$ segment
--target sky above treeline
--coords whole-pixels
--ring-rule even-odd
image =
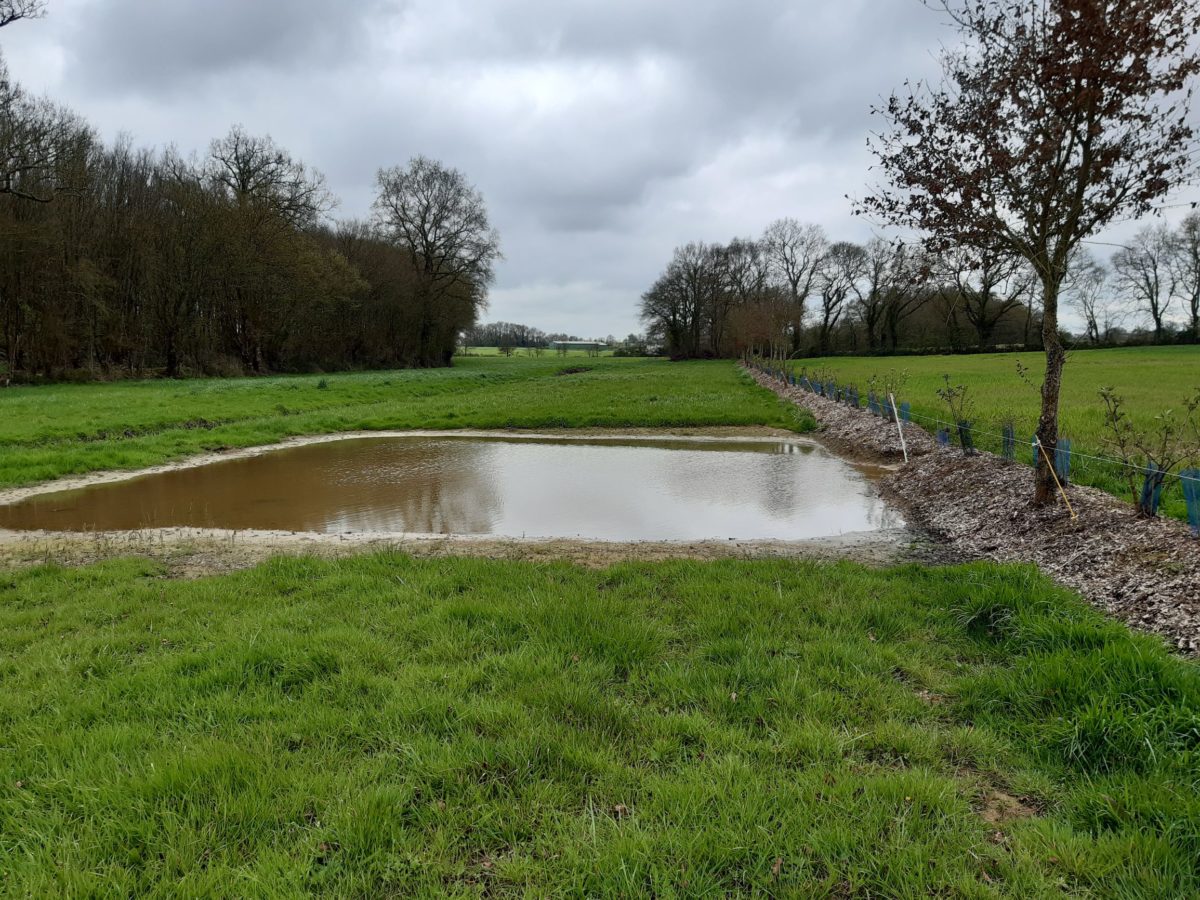
[[[482,190],[505,251],[486,317],[591,337],[638,331],[637,301],[680,243],[757,236],[770,221],[785,216],[823,225],[834,239],[866,240],[872,223],[853,217],[846,195],[862,196],[872,180],[866,137],[877,124],[869,110],[906,80],[937,76],[937,50],[955,37],[941,16],[914,0],[451,0],[252,0],[50,0],[48,17],[0,30],[0,43],[14,76],[36,93],[45,93],[84,116],[108,140],[127,133],[137,144],[199,153],[237,122],[254,134],[266,134],[327,177],[344,217],[368,216],[376,171],[423,153],[461,169]],[[1118,242],[1135,228],[1126,224],[1101,238]],[[1175,199],[1200,199],[1193,189]]]

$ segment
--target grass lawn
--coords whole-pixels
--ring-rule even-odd
[[[631,564],[597,572],[566,565],[374,555],[336,562],[283,558],[241,573],[193,581],[167,581],[144,560],[0,573],[0,894],[12,896],[716,896],[749,893],[810,896],[1197,896],[1200,887],[1200,670],[1099,616],[1025,567],[872,570],[855,566],[762,562]]]
[[[488,428],[653,427],[765,425],[806,431],[813,420],[755,385],[729,361],[674,363],[656,359],[588,358],[565,360],[547,357],[461,358],[449,369],[263,378],[135,381],[100,384],[15,387],[0,391],[0,488],[100,470],[140,468],[212,449],[261,445],[291,436],[356,430]],[[584,369],[572,374],[560,374],[565,369]]]
[[[1037,425],[1040,395],[1018,376],[1018,360],[1026,366],[1035,385],[1040,384],[1045,357],[1036,353],[881,358],[845,357],[791,362],[792,368],[834,372],[839,383],[856,384],[865,395],[868,378],[894,372],[907,374],[907,383],[896,400],[911,402],[913,413],[931,418],[949,419],[949,410],[936,394],[948,373],[954,385],[966,385],[974,406],[978,446],[998,451],[1001,445],[999,435],[1006,420],[1013,423],[1020,442],[1019,459],[1032,460],[1028,443]],[[1155,417],[1169,409],[1181,415],[1186,401],[1200,391],[1200,346],[1077,351],[1070,355],[1065,371],[1061,407],[1062,435],[1073,440],[1073,450],[1093,456],[1111,456],[1099,390],[1112,386],[1125,401],[1127,411],[1138,428],[1153,429]],[[1129,498],[1121,470],[1108,464],[1076,458],[1071,465],[1074,480]],[[1178,480],[1170,479],[1164,496],[1165,512],[1183,518],[1184,504]]]

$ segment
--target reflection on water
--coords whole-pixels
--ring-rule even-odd
[[[895,527],[904,523],[884,505],[863,473],[819,447],[793,440],[590,439],[584,440],[416,436],[366,438],[325,442],[78,490],[43,495],[0,509],[0,528],[111,531],[176,526],[320,532],[388,532],[608,539],[613,540],[800,539]]]

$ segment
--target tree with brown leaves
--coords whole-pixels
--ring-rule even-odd
[[[888,127],[870,142],[887,182],[860,204],[860,210],[884,222],[922,230],[935,250],[956,246],[1005,252],[1028,261],[1039,279],[1043,306],[1042,336],[1046,362],[1037,435],[1047,453],[1038,462],[1034,503],[1054,503],[1055,485],[1050,465],[1058,437],[1058,412],[1065,353],[1058,329],[1058,301],[1072,255],[1082,242],[1115,221],[1149,214],[1164,195],[1196,174],[1196,145],[1187,118],[1192,82],[1200,66],[1194,39],[1200,32],[1198,0],[928,0],[949,15],[963,42],[943,53],[944,82],[941,86],[909,85],[878,110]]]

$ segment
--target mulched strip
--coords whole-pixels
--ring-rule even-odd
[[[967,458],[956,448],[940,448],[932,435],[909,423],[904,430],[911,461],[880,482],[883,494],[902,508],[916,524],[964,555],[1001,562],[1031,562],[1059,582],[1079,592],[1092,604],[1135,628],[1162,636],[1184,655],[1200,653],[1200,545],[1185,524],[1171,519],[1137,519],[1131,504],[1094,488],[1072,485],[1066,490],[1079,518],[1072,520],[1063,503],[1041,509],[1031,505],[1032,469],[986,452]],[[820,424],[822,441],[852,457],[900,462],[902,455],[896,424],[782,383],[754,370],[747,370],[761,386],[812,412]]]

